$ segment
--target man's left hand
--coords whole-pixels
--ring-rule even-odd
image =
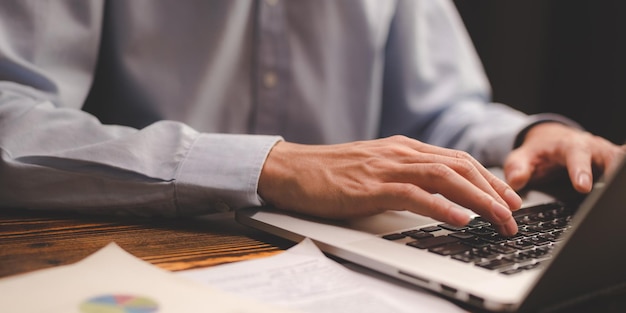
[[[618,146],[603,138],[596,136],[584,131],[555,122],[545,122],[532,127],[527,133],[521,146],[511,152],[504,164],[504,171],[506,180],[514,189],[518,190],[526,186],[529,182],[541,180],[548,178],[559,170],[565,168],[575,190],[582,193],[588,193],[592,188],[594,179],[593,174],[594,168],[603,173],[607,173],[618,164],[619,160],[623,157],[626,151],[626,146]]]

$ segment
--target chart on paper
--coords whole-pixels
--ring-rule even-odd
[[[146,297],[127,295],[121,295],[107,294],[91,298],[81,303],[79,308],[81,313],[156,313],[158,310],[158,304],[153,300]]]

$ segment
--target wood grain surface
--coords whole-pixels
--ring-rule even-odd
[[[0,277],[4,277],[63,264],[75,263],[111,242],[115,242],[128,252],[142,259],[165,269],[174,271],[207,266],[273,255],[293,245],[292,243],[238,224],[234,220],[232,214],[222,214],[196,218],[146,218],[132,217],[90,216],[74,213],[33,211],[13,209],[2,209],[0,213]]]

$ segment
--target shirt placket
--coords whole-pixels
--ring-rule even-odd
[[[256,52],[254,53],[255,63],[254,85],[255,95],[255,109],[253,113],[251,126],[253,133],[264,134],[281,134],[284,130],[286,123],[286,110],[289,69],[289,54],[286,28],[284,0],[262,0],[258,7],[255,47]]]

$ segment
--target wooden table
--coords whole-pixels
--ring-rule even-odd
[[[239,225],[233,220],[232,215],[219,214],[205,218],[189,219],[87,216],[74,213],[49,212],[2,209],[0,213],[0,277],[17,274],[64,264],[74,263],[95,252],[110,242],[115,242],[130,253],[161,268],[174,271],[207,266],[272,255],[278,253],[291,246],[291,242]]]
[[[265,233],[237,224],[231,214],[225,214],[189,219],[87,216],[73,213],[67,213],[1,209],[0,214],[0,277],[4,277],[59,265],[74,263],[95,252],[110,242],[115,242],[130,253],[161,268],[173,271],[210,266],[225,263],[273,255],[291,247],[293,243]],[[558,313],[573,312],[626,312],[626,289],[616,295],[597,299],[582,304],[575,308],[570,308]]]

